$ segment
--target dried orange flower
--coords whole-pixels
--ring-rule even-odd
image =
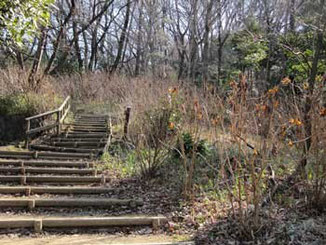
[[[175,126],[173,122],[169,122],[168,128],[171,130],[173,130]]]
[[[301,126],[302,124],[302,122],[298,119],[291,118],[289,121],[289,123],[293,124],[291,125]]]
[[[259,111],[266,111],[268,109],[267,105],[262,105],[256,104],[256,110]]]
[[[288,144],[291,148],[294,144],[293,141],[290,140],[288,143]]]
[[[309,83],[305,82],[303,85],[303,89],[306,90],[310,89],[309,88]]]
[[[204,117],[203,116],[202,112],[198,112],[197,115],[198,120],[200,120]]]
[[[285,77],[281,82],[283,85],[287,85],[291,83],[292,82],[290,78],[289,77]]]
[[[216,119],[211,119],[212,126],[213,124],[214,126],[217,125],[218,121],[217,117]]]
[[[326,107],[323,107],[320,111],[319,113],[321,117],[322,117],[326,116]]]
[[[279,90],[278,86],[277,86],[273,87],[273,88],[268,90],[268,93],[272,95],[275,95],[278,91]]]
[[[174,88],[169,88],[169,91],[168,89],[169,94],[177,94],[178,92],[178,88],[176,87],[172,87]]]
[[[254,148],[253,153],[256,157],[258,155],[258,151],[255,149]]]

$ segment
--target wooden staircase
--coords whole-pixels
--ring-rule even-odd
[[[65,104],[60,107],[63,111],[56,110],[49,113],[40,114],[42,119],[53,114],[58,115],[57,122],[31,129],[31,120],[39,119],[40,115],[28,119],[27,145],[31,151],[0,151],[0,229],[6,230],[21,228],[31,228],[38,232],[48,228],[83,227],[103,227],[122,226],[151,225],[156,228],[167,220],[161,216],[108,216],[105,212],[112,213],[111,209],[127,208],[132,210],[144,204],[142,200],[114,198],[110,197],[117,191],[107,185],[108,178],[102,173],[96,169],[96,165],[101,164],[98,160],[102,153],[106,152],[111,141],[111,127],[110,118],[106,115],[77,115],[72,123],[64,124],[64,119],[68,112],[63,110],[71,107]],[[85,212],[85,215],[75,215],[76,211],[88,210],[93,208],[100,209],[102,213],[99,217],[90,212]],[[54,133],[48,133],[43,137],[31,142],[31,134],[52,130],[56,129]],[[8,209],[15,214],[5,215]],[[47,209],[51,210],[51,216],[47,215]],[[29,215],[20,215],[22,210]],[[65,103],[69,103],[69,99],[65,99]]]

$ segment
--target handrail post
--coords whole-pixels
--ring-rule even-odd
[[[124,132],[124,138],[127,139],[128,131],[128,129],[130,118],[131,107],[129,106],[128,106],[125,111],[125,117]]]
[[[61,132],[60,122],[61,118],[61,112],[59,109],[57,112],[57,134],[58,136]]]
[[[29,145],[30,138],[29,133],[30,128],[31,124],[30,126],[30,120],[27,120],[27,124],[26,135],[25,148],[28,149]]]

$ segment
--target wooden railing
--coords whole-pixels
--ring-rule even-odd
[[[50,130],[54,128],[56,128],[56,133],[59,134],[61,133],[61,126],[63,123],[69,111],[71,106],[70,101],[70,96],[68,96],[64,101],[62,104],[58,109],[50,111],[30,117],[26,118],[27,123],[26,138],[26,142],[25,147],[28,148],[30,139],[31,139],[31,135],[42,132]],[[55,114],[56,118],[55,122],[48,125],[44,125],[47,118],[54,116]],[[39,125],[38,127],[34,128],[32,128],[33,125]],[[33,122],[37,123],[33,124]]]

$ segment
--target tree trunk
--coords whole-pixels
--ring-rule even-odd
[[[124,25],[121,32],[120,38],[118,44],[118,50],[116,58],[110,70],[110,72],[111,74],[115,72],[117,69],[121,59],[126,38],[127,31],[129,23],[130,15],[131,4],[131,0],[127,0],[125,22],[124,20]]]
[[[196,63],[198,51],[197,36],[197,20],[198,4],[198,0],[193,0],[192,3],[192,9],[190,19],[190,43],[189,60],[188,75],[188,79],[191,81],[195,81],[195,77]]]
[[[135,72],[135,76],[137,76],[140,74],[141,60],[142,36],[143,17],[142,2],[143,1],[139,1],[138,4],[138,9],[139,13],[138,18],[138,22],[137,39],[137,44],[136,57]]]
[[[304,169],[307,164],[307,158],[311,147],[312,139],[311,140],[312,134],[312,123],[311,123],[313,119],[311,113],[310,114],[313,105],[311,104],[313,103],[312,98],[314,93],[315,83],[316,78],[318,71],[318,66],[322,49],[323,47],[323,33],[322,31],[318,31],[317,36],[315,53],[312,65],[311,71],[308,82],[309,83],[309,87],[308,94],[305,101],[303,121],[306,141],[303,150],[303,157],[301,161],[301,163],[299,167],[299,173],[304,173]],[[324,2],[324,0],[321,1]]]
[[[78,62],[78,69],[80,73],[83,69],[83,60],[81,54],[81,52],[79,44],[79,39],[78,37],[73,39],[75,39],[75,41],[74,45],[77,58]],[[78,35],[77,25],[76,21],[73,21],[73,31],[74,35]]]
[[[212,23],[211,16],[213,4],[213,0],[209,0],[209,1],[207,4],[206,14],[205,23],[204,43],[204,46],[202,58],[203,62],[202,61],[203,67],[203,78],[204,88],[206,88],[208,80],[209,72],[208,65],[209,67],[209,49],[210,45],[209,40],[209,36],[211,31],[211,27]]]
[[[44,50],[44,45],[45,47],[47,33],[45,28],[42,29],[41,34],[39,41],[38,47],[35,55],[31,70],[29,74],[28,81],[29,86],[34,90],[36,90],[38,85],[37,82],[37,74],[39,70],[42,59],[43,54]]]
[[[295,0],[291,0],[290,5],[290,13],[289,28],[290,32],[293,33],[295,32]]]

